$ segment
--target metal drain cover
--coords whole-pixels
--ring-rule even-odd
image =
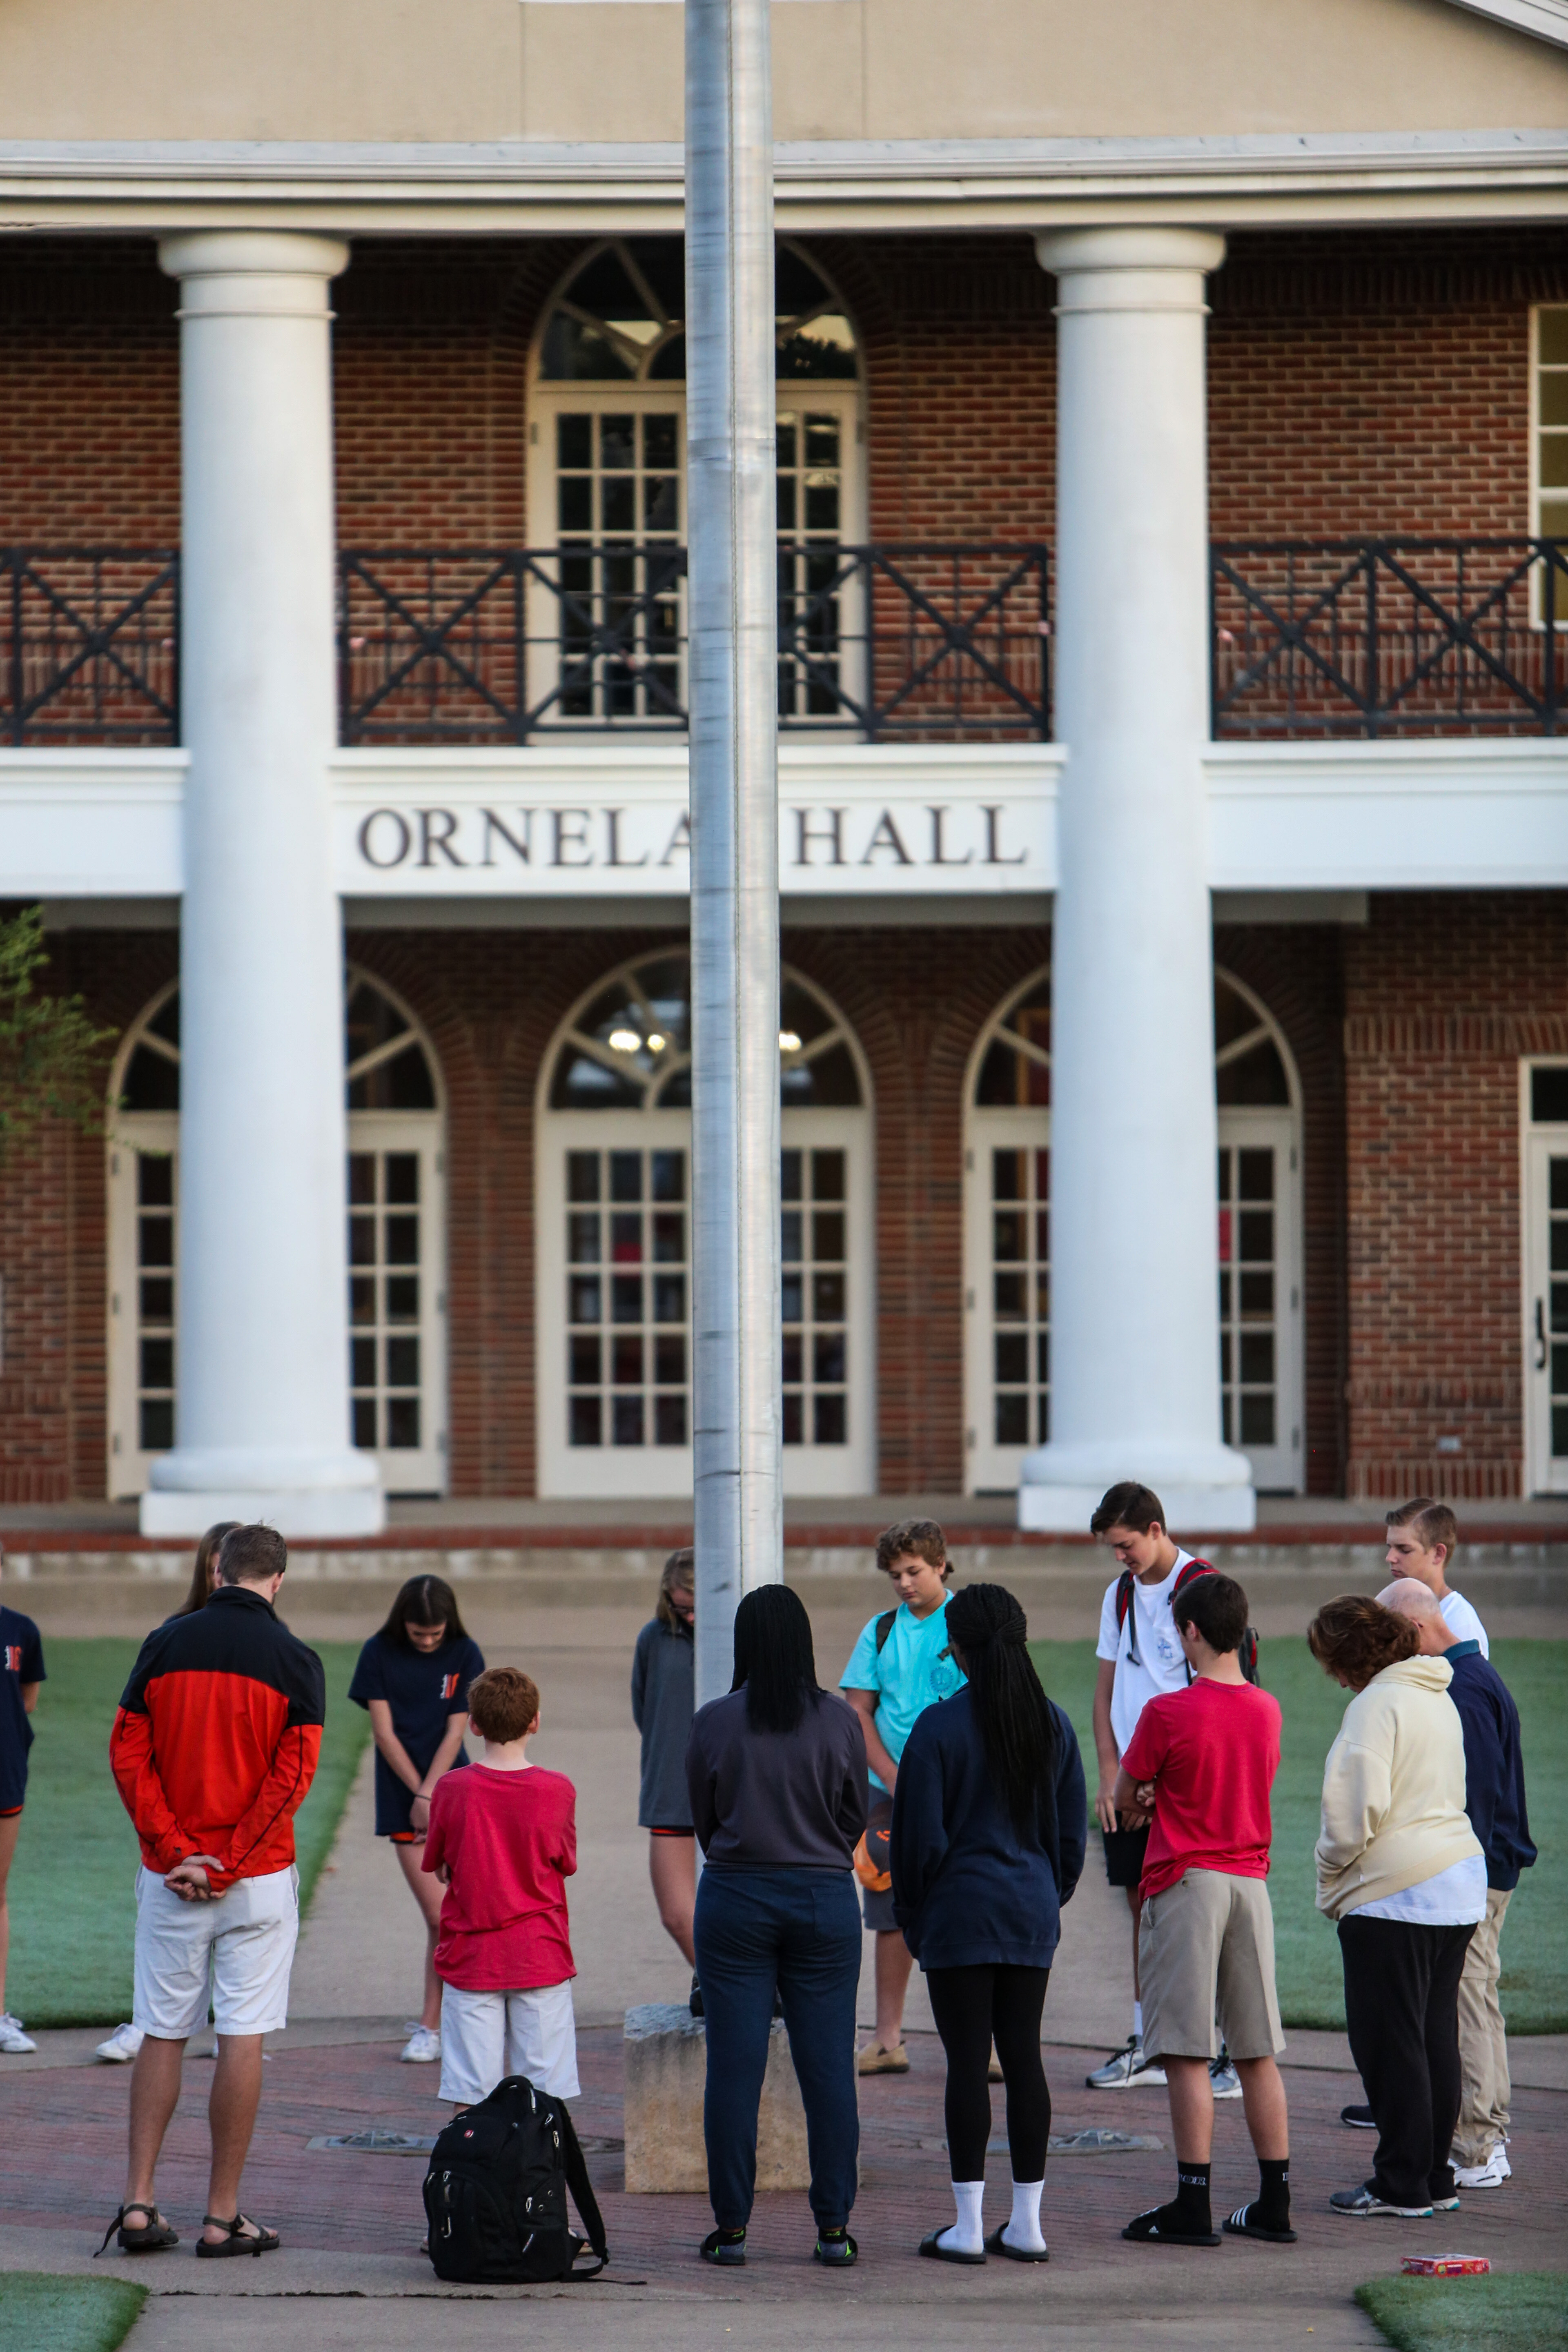
[[[352,2133],[318,2136],[310,2139],[307,2144],[310,2150],[347,2150],[408,2156],[427,2155],[435,2147],[435,2136],[406,2132],[383,2127],[374,2127]]]

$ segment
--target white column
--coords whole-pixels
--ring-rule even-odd
[[[1058,536],[1053,594],[1057,732],[1068,751],[1059,803],[1059,868],[1053,937],[1052,1215],[1052,1441],[1026,1458],[1018,1504],[1021,1526],[1081,1531],[1106,1486],[1130,1476],[1155,1487],[1176,1528],[1247,1529],[1256,1515],[1247,1459],[1220,1441],[1212,942],[1202,761],[1208,732],[1205,274],[1223,261],[1223,238],[1199,230],[1122,228],[1058,231],[1037,239],[1040,263],[1058,279]]]
[[[163,268],[181,281],[183,483],[182,718],[189,764],[185,798],[175,1451],[155,1465],[141,1517],[145,1532],[192,1535],[218,1517],[267,1518],[290,1535],[370,1533],[384,1520],[374,1460],[350,1444],[345,1258],[342,949],[332,857],[330,782],[336,731],[330,280],[346,266],[347,247],[327,237],[220,230],[168,237],[159,248]]]

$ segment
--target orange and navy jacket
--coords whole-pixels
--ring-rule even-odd
[[[222,1866],[207,1874],[219,1892],[241,1877],[267,1875],[294,1861],[293,1816],[310,1788],[319,1757],[325,1698],[322,1661],[279,1622],[269,1602],[255,1590],[221,1586],[199,1612],[173,1619],[147,1637],[121,1700],[110,1738],[110,1763],[120,1792],[139,1834],[143,1864],[163,1874],[190,1854],[213,1853]]]

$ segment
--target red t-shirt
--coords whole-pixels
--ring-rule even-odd
[[[1281,1710],[1276,1699],[1257,1686],[1199,1677],[1187,1688],[1147,1701],[1121,1762],[1135,1781],[1155,1781],[1154,1811],[1140,1890],[1146,1899],[1165,1891],[1193,1867],[1252,1877],[1267,1877],[1271,1831],[1269,1792],[1280,1759]]]
[[[521,1990],[555,1985],[575,1975],[563,1880],[576,1872],[575,1790],[566,1776],[538,1767],[504,1772],[479,1764],[443,1776],[433,1795],[422,1867],[428,1872],[446,1862],[452,1874],[442,1906],[435,1966],[441,1979],[468,1990]]]

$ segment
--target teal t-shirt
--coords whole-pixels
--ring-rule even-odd
[[[841,1679],[840,1688],[876,1691],[879,1696],[874,1721],[877,1733],[896,1765],[916,1718],[929,1706],[954,1695],[965,1679],[952,1659],[939,1654],[947,1647],[946,1599],[925,1620],[917,1619],[905,1604],[899,1606],[889,1636],[879,1654],[876,1643],[877,1618],[870,1620],[861,1632]],[[874,1771],[868,1776],[874,1788],[884,1789]]]

